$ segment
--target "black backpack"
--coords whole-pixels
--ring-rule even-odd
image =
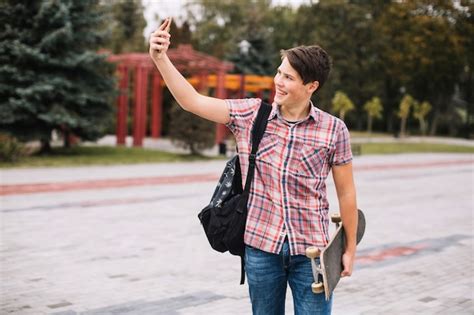
[[[242,187],[242,179],[239,156],[237,155],[228,161],[222,174],[209,204],[199,213],[198,217],[201,222],[211,247],[217,251],[222,252],[228,251],[234,255],[240,256],[241,260],[241,279],[240,284],[243,284],[245,280],[244,263],[244,255],[245,251],[244,236],[247,217],[247,204],[249,196],[250,188],[254,176],[256,155],[260,141],[265,131],[269,115],[272,109],[270,105],[262,102],[255,121],[252,128],[252,146],[251,153],[249,157],[249,166],[244,190]]]

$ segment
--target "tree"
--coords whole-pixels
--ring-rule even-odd
[[[54,129],[62,131],[68,140],[70,132],[86,140],[94,140],[103,135],[105,128],[104,123],[113,112],[110,100],[114,93],[113,66],[106,61],[106,56],[96,53],[104,39],[104,34],[99,31],[104,15],[101,7],[94,1],[25,1],[19,2],[11,0],[3,2],[0,6],[0,23],[4,26],[0,34],[0,105],[2,109],[0,113],[0,131],[6,132],[22,140],[41,140],[43,152],[49,150],[51,133]]]
[[[474,7],[474,2],[470,1],[461,1],[459,5],[463,6],[459,18],[456,22],[456,33],[461,37],[461,45],[464,49],[465,52],[462,56],[462,60],[464,65],[459,84],[459,96],[458,103],[465,113],[465,118],[464,125],[459,132],[460,135],[467,138],[474,138],[474,39],[474,25],[473,21]]]
[[[112,50],[113,54],[118,54],[128,52],[143,52],[147,51],[147,44],[143,33],[146,26],[146,21],[143,12],[144,10],[140,0],[124,0],[118,1],[106,0],[105,2],[110,12],[110,16],[108,30],[111,34],[110,39],[107,43],[106,47]]]
[[[337,90],[343,90],[350,96],[355,105],[354,111],[348,119],[349,124],[354,124],[356,129],[363,129],[363,122],[364,112],[362,106],[366,100],[370,99],[374,95],[379,95],[383,87],[383,81],[380,69],[379,54],[375,44],[378,38],[375,34],[374,22],[377,16],[373,9],[378,6],[367,0],[361,1],[321,0],[311,5],[301,6],[297,12],[297,21],[293,27],[293,36],[298,39],[298,44],[318,44],[326,50],[332,58],[333,66],[328,80],[323,89],[316,94],[322,99],[329,99]]]
[[[382,77],[380,81],[384,84],[381,89],[382,95],[382,99],[385,109],[385,123],[387,127],[387,131],[391,132],[395,130],[396,113],[398,109],[400,100],[400,93],[403,94],[408,84],[410,74],[412,70],[411,66],[404,60],[404,56],[409,55],[411,23],[410,18],[410,11],[415,8],[408,4],[404,5],[392,4],[386,6],[375,22],[375,37],[379,39],[376,44],[376,48],[378,52],[378,59],[380,67],[379,71]]]
[[[431,111],[432,107],[430,103],[426,101],[425,101],[421,103],[421,104],[417,102],[414,104],[413,113],[414,118],[418,120],[420,128],[420,133],[425,136],[427,129],[427,125],[426,118],[427,114]]]
[[[364,104],[364,109],[367,113],[368,119],[368,125],[367,130],[369,135],[369,137],[372,131],[372,125],[373,119],[381,119],[382,117],[383,106],[379,97],[373,97],[372,99]]]
[[[355,107],[353,103],[345,93],[341,91],[337,91],[335,95],[332,100],[332,108],[333,112],[335,112],[339,114],[339,119],[344,120],[346,113],[354,109],[354,107]]]
[[[282,49],[288,49],[298,45],[298,39],[295,33],[295,27],[298,22],[296,14],[296,9],[290,5],[283,6],[279,5],[270,8],[270,12],[265,15],[263,23],[267,28],[272,45],[272,49],[274,49],[275,53],[271,62],[273,66],[273,74],[281,61],[278,51]]]
[[[401,99],[406,92],[417,99],[429,101],[433,108],[425,119],[430,122],[430,133],[445,133],[447,129],[453,134],[461,132],[465,135],[473,134],[474,124],[474,70],[474,44],[473,1],[463,0],[326,0],[312,1],[297,8],[289,6],[273,6],[269,0],[252,0],[230,1],[198,0],[189,2],[193,10],[189,20],[193,35],[193,43],[198,50],[209,52],[219,58],[231,58],[237,65],[237,72],[258,71],[258,55],[239,56],[238,44],[244,40],[250,42],[250,36],[264,33],[265,47],[273,47],[275,54],[260,52],[264,60],[271,59],[269,69],[275,69],[280,61],[278,50],[295,46],[317,44],[322,46],[333,59],[333,68],[323,89],[314,94],[313,101],[324,110],[330,110],[330,100],[336,91],[342,90],[350,96],[355,106],[346,123],[362,130],[366,114],[362,105],[374,95],[379,96],[384,107],[383,114],[385,130],[392,132],[396,128],[398,107]]]
[[[181,26],[175,23],[175,20],[173,19],[171,24],[170,33],[172,37],[170,48],[177,48],[179,45],[184,44],[190,44],[192,40],[192,33],[190,29],[189,23],[187,21],[183,22]],[[162,25],[162,21],[158,24],[158,25]]]
[[[239,43],[253,33],[260,34],[266,33],[268,30],[265,24],[265,18],[270,14],[271,0],[251,0],[229,1],[201,0],[197,0],[188,3],[187,8],[188,19],[190,27],[194,29],[193,36],[193,46],[200,51],[208,52],[214,56],[221,59],[234,53]]]
[[[400,137],[404,137],[406,134],[406,125],[408,117],[409,117],[410,109],[415,106],[417,102],[416,101],[412,96],[407,94],[402,99],[399,106],[398,117],[401,118]]]
[[[272,58],[275,53],[270,40],[265,34],[256,31],[248,34],[247,39],[243,39],[239,42],[239,46],[235,50],[234,54],[229,55],[226,59],[232,62],[235,66],[234,73],[245,74],[270,75],[276,71],[272,62]]]
[[[172,141],[179,146],[189,150],[192,155],[198,155],[202,150],[213,147],[215,139],[215,124],[209,121],[199,117],[182,109],[174,100],[171,109],[171,114],[170,131],[169,135]]]
[[[458,30],[460,23],[465,23],[461,17],[465,11],[456,6],[454,1],[444,1],[414,0],[392,2],[378,21],[379,35],[384,43],[381,49],[386,80],[390,83],[390,89],[396,93],[391,93],[396,100],[398,91],[402,86],[417,99],[426,99],[433,107],[433,113],[430,133],[435,135],[439,122],[444,121],[446,127],[454,122],[445,120],[446,117],[454,117],[456,112],[452,98],[464,67],[466,49],[463,44],[463,37]]]

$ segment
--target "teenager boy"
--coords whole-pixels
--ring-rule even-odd
[[[244,240],[246,245],[245,263],[253,314],[284,314],[287,283],[291,288],[294,301],[295,314],[331,314],[332,297],[326,302],[324,293],[314,294],[310,288],[313,281],[310,261],[305,255],[306,248],[310,246],[324,247],[328,242],[329,206],[327,198],[325,180],[331,170],[334,180],[343,224],[346,232],[347,244],[343,258],[344,269],[341,276],[351,276],[356,248],[357,209],[352,167],[352,156],[347,128],[341,120],[316,108],[310,100],[313,93],[322,87],[330,71],[330,60],[328,54],[318,46],[300,46],[282,52],[282,61],[277,70],[274,80],[276,92],[266,131],[259,146],[257,156],[255,176],[248,203],[248,216]],[[167,19],[150,37],[150,55],[172,94],[183,109],[209,120],[227,125],[236,137],[244,183],[248,164],[248,156],[251,150],[250,135],[252,125],[261,103],[260,99],[223,100],[199,94],[173,66],[166,54],[170,43],[169,26],[171,20]]]

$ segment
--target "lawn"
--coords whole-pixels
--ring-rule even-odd
[[[215,158],[200,156],[194,156],[183,154],[177,154],[140,148],[111,147],[105,146],[89,147],[91,146],[84,146],[82,147],[74,147],[68,150],[61,148],[55,148],[50,154],[44,155],[35,155],[24,157],[15,163],[0,162],[0,168],[19,167],[50,167],[73,166],[96,165],[131,164],[146,163],[175,162],[203,160],[211,160]]]
[[[474,147],[470,146],[466,146],[445,144],[421,143],[360,143],[360,155],[381,154],[389,154],[412,153],[474,153]]]
[[[75,147],[68,150],[61,148],[55,148],[50,155],[34,155],[25,157],[15,163],[0,162],[0,168],[23,167],[51,167],[74,166],[97,165],[130,164],[145,163],[180,162],[203,160],[224,159],[224,157],[214,157],[194,156],[183,154],[177,154],[148,149],[138,148],[112,147],[103,146],[93,147],[86,146],[82,147]],[[443,144],[417,143],[361,143],[352,145],[355,147],[360,146],[360,155],[380,154],[419,153],[440,152],[463,153],[474,153],[474,147]],[[354,149],[354,155],[357,155],[355,148]]]

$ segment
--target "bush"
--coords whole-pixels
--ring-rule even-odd
[[[0,161],[7,162],[16,162],[21,157],[25,155],[25,150],[24,145],[20,142],[14,137],[6,134],[0,134]]]
[[[174,101],[171,110],[171,118],[169,135],[173,143],[186,149],[190,150],[191,154],[196,155],[205,149],[212,148],[215,143],[215,123],[206,120],[184,110]]]

